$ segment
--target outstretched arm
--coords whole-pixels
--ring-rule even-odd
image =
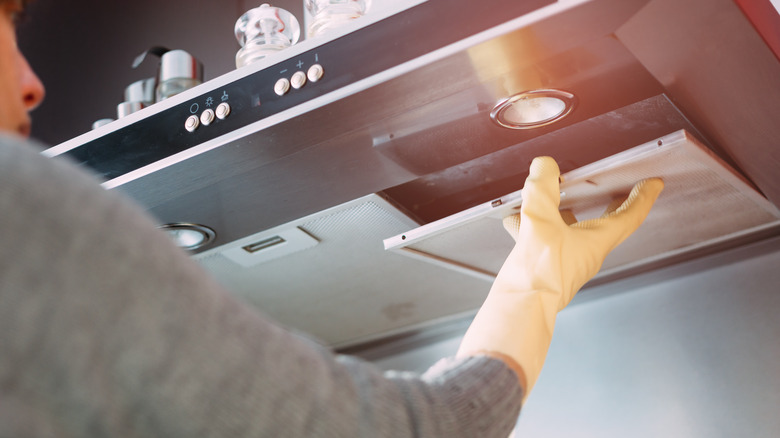
[[[540,372],[551,341],[557,312],[563,309],[583,285],[598,272],[606,255],[639,227],[663,188],[663,182],[657,178],[638,182],[622,205],[599,218],[571,224],[566,223],[558,210],[560,202],[560,173],[556,162],[550,156],[533,160],[522,194],[521,213],[504,219],[504,226],[517,243],[502,267],[486,300],[466,334],[457,354],[462,357],[483,354],[502,359],[518,373],[525,389],[526,397],[533,387]]]
[[[224,291],[190,258],[170,242],[138,208],[115,193],[102,190],[94,179],[67,163],[42,157],[28,144],[0,137],[0,298],[0,436],[19,436],[312,437],[455,436],[506,437],[518,416],[522,390],[513,372],[503,362],[483,357],[454,359],[439,364],[424,375],[384,374],[371,365],[350,357],[339,357],[289,333]]]

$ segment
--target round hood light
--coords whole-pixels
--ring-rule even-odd
[[[212,241],[216,237],[216,233],[211,228],[201,225],[186,223],[170,223],[159,227],[173,240],[176,245],[186,250],[193,250],[204,246]]]
[[[575,96],[567,92],[551,89],[542,89],[523,92],[512,96],[499,102],[490,113],[491,119],[500,126],[512,129],[529,129],[548,125],[562,119],[572,111],[576,102]]]

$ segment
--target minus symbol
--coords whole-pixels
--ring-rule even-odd
[[[287,72],[288,70],[289,69],[285,69],[281,71],[280,70],[280,74],[283,74]]]
[[[318,62],[318,54],[315,53],[315,62]]]

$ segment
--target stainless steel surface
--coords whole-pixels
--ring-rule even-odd
[[[117,118],[122,118],[127,116],[144,108],[144,104],[139,101],[133,101],[131,102],[123,102],[117,105]]]
[[[163,54],[160,59],[160,70],[158,83],[162,83],[169,80],[182,78],[191,79],[195,79],[199,81],[203,81],[203,65],[194,56],[183,50],[172,50]]]
[[[653,76],[657,78],[691,122],[704,132],[717,151],[730,158],[759,188],[776,205],[780,204],[780,146],[780,127],[777,122],[777,116],[780,112],[780,62],[736,4],[729,0],[654,0],[615,34]],[[775,22],[780,22],[775,12]]]
[[[777,174],[780,127],[773,115],[780,113],[780,63],[731,0],[583,0],[554,3],[521,17],[506,17],[505,23],[426,54],[107,182],[105,186],[131,195],[161,222],[198,222],[216,229],[218,238],[195,257],[225,249],[242,240],[372,195],[387,199],[393,208],[384,211],[393,218],[396,212],[423,225],[520,189],[533,156],[552,155],[564,173],[682,129],[701,140],[776,205],[780,200]],[[406,260],[386,265],[385,254],[362,258],[358,251],[341,266],[321,271],[330,287],[301,288],[304,293],[315,289],[317,303],[327,303],[328,313],[318,316],[315,308],[304,308],[304,298],[272,293],[293,286],[274,282],[221,261],[223,279],[266,311],[339,347],[377,338],[472,312],[486,293],[484,280],[466,281],[458,274]],[[508,130],[494,124],[488,115],[497,102],[519,92],[549,88],[565,90],[576,96],[578,104],[566,118],[547,126],[526,130]],[[57,154],[195,97],[203,86],[52,149],[49,154]],[[310,39],[244,69],[215,79],[212,84],[225,84],[335,38]],[[283,277],[287,280],[310,251],[302,250],[269,263],[286,264]],[[360,250],[372,254],[392,232],[378,227]],[[337,245],[348,249],[356,237],[343,229]],[[404,283],[403,296],[398,297],[400,272],[419,281]],[[344,224],[357,229],[362,220],[355,216]],[[460,26],[466,23],[431,22],[430,26]],[[366,315],[353,315],[356,300]],[[331,251],[333,243],[312,249]],[[378,18],[365,17],[368,29]],[[237,285],[244,276],[252,280],[246,285]],[[438,308],[431,303],[444,301],[449,305]],[[327,71],[319,82],[330,80]],[[695,227],[693,222],[674,226]]]
[[[155,99],[155,89],[157,82],[157,78],[148,78],[134,82],[125,88],[124,95],[125,101],[130,102],[140,102],[148,106],[154,103]]]
[[[115,121],[115,119],[109,118],[103,118],[105,119],[100,119],[92,123],[92,129],[97,129],[110,123],[114,121]]]

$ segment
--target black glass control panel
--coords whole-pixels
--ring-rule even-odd
[[[430,0],[397,14],[225,85],[211,90],[189,101],[153,114],[141,120],[71,149],[63,154],[95,171],[105,179],[110,180],[198,145],[398,65],[554,2],[554,0],[489,0],[477,3],[470,0]],[[296,72],[306,73],[315,63],[322,67],[322,77],[315,82],[308,80],[299,88],[290,87],[283,95],[276,94],[275,85],[282,78],[291,79]],[[217,118],[208,125],[201,124],[191,133],[184,124],[190,115],[200,116],[207,109],[215,110],[223,101],[230,106],[230,114],[223,119]]]

